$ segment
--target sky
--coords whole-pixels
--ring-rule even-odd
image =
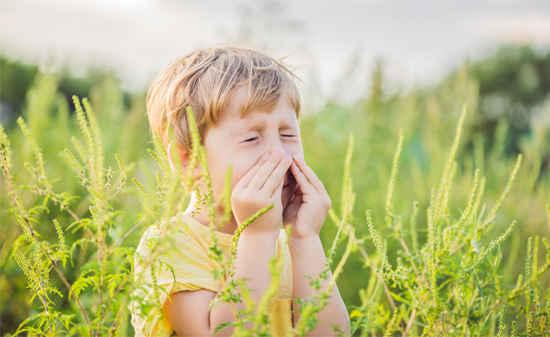
[[[366,89],[369,74],[376,60],[383,60],[388,78],[398,86],[427,85],[435,83],[467,58],[476,59],[488,54],[502,43],[530,43],[545,48],[550,47],[550,1],[546,0],[438,0],[293,0],[245,0],[235,1],[207,0],[195,1],[171,0],[0,0],[0,41],[1,53],[15,59],[42,64],[67,64],[78,74],[91,67],[110,68],[119,76],[125,89],[137,92],[145,90],[158,73],[171,61],[196,49],[221,44],[232,44],[256,47],[276,57],[287,57],[284,61],[296,68],[299,76],[303,79],[302,90],[334,95],[352,96]]]

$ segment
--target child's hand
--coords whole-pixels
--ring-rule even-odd
[[[305,238],[319,235],[324,220],[331,206],[331,201],[323,185],[311,168],[308,167],[301,154],[295,154],[293,162],[291,166],[291,171],[297,181],[298,187],[294,197],[287,206],[283,215],[283,223],[285,227],[289,224],[293,225],[291,236],[298,238]]]
[[[276,150],[272,155],[267,154],[263,156],[255,166],[250,169],[236,185],[233,190],[231,200],[233,213],[237,222],[239,225],[262,209],[271,204],[275,206],[248,226],[243,233],[252,234],[271,235],[277,237],[281,228],[282,212],[282,205],[281,196],[284,176],[292,162],[292,157],[289,155],[283,155]]]

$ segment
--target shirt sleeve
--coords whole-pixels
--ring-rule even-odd
[[[214,279],[214,263],[209,257],[207,252],[202,245],[184,231],[178,230],[173,231],[170,235],[166,235],[163,242],[158,242],[159,238],[155,227],[150,227],[144,234],[135,254],[134,260],[135,280],[139,288],[134,292],[136,298],[129,306],[132,313],[132,323],[136,332],[136,336],[170,336],[173,331],[167,319],[163,317],[161,309],[170,294],[182,291],[193,291],[201,289],[206,289],[217,293],[222,286],[222,281]],[[152,255],[151,248],[155,242],[163,248],[157,249]]]

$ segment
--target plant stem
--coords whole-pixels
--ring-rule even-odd
[[[406,337],[406,336],[412,327],[416,314],[416,307],[412,312],[409,321],[405,330],[402,337]]]
[[[362,246],[357,241],[357,239],[354,233],[350,233],[350,235],[353,235],[353,239],[359,248],[363,257],[364,257],[367,263],[371,268],[372,272],[376,274],[375,269],[371,264],[370,260],[366,252]],[[396,306],[390,293],[389,289],[381,276],[377,274],[377,276],[381,282],[383,284],[385,293],[391,305],[393,310],[395,310]],[[405,329],[404,325],[402,321],[400,321],[400,324],[403,329]]]
[[[48,259],[52,264],[56,270],[58,274],[73,296],[83,314],[85,321],[89,325],[87,314],[82,305],[74,293],[71,286],[63,275],[58,267],[55,262],[48,253],[47,249],[43,245],[38,239],[35,232],[26,216],[23,215],[20,210],[22,207],[18,202],[13,190],[13,187],[10,179],[6,179],[6,183],[8,184],[8,188],[10,192],[10,195],[18,212],[20,217],[24,220],[32,235],[35,241],[41,245],[45,254]],[[6,167],[2,166],[4,173],[5,177],[9,177],[9,172],[6,171]],[[89,331],[91,337],[93,336],[91,328]]]
[[[109,254],[110,250],[111,250],[128,236],[137,228],[140,226],[145,218],[143,218],[135,225],[122,237],[110,246],[107,250],[107,254]]]
[[[112,332],[116,326],[117,320],[119,317],[122,311],[122,310],[125,306],[128,296],[129,295],[127,295],[122,304],[118,312],[117,313],[113,322],[106,337],[110,337],[110,336]]]

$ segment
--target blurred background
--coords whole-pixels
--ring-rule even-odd
[[[304,105],[301,123],[306,159],[324,183],[337,210],[340,204],[343,162],[350,132],[356,137],[352,167],[353,184],[357,197],[352,222],[359,236],[365,235],[365,250],[373,252],[364,221],[365,209],[372,209],[375,222],[384,236],[385,195],[399,130],[404,129],[404,145],[395,194],[395,213],[407,220],[417,199],[422,210],[428,206],[430,188],[438,186],[463,104],[467,103],[468,113],[458,154],[455,186],[450,201],[452,217],[460,217],[477,167],[486,178],[484,201],[490,209],[503,190],[519,152],[525,156],[515,184],[485,240],[490,243],[515,218],[520,226],[504,252],[508,277],[503,281],[513,283],[522,268],[527,236],[549,236],[545,207],[550,201],[550,2],[545,0],[461,1],[295,0],[226,1],[126,0],[0,0],[0,88],[1,110],[0,119],[12,142],[16,168],[33,157],[14,121],[22,115],[44,151],[51,178],[73,177],[73,173],[57,156],[66,147],[71,149],[70,136],[78,135],[70,96],[89,97],[97,112],[103,132],[107,163],[115,168],[114,153],[119,153],[126,163],[135,163],[128,176],[144,174],[151,163],[144,148],[151,147],[145,110],[145,94],[149,84],[169,62],[196,49],[221,44],[252,46],[276,57],[283,57],[303,81],[299,84]],[[1,193],[0,304],[2,334],[13,331],[39,305],[31,303],[24,275],[10,256],[13,244],[23,233],[9,212],[10,200]],[[359,254],[351,257],[338,284],[347,305],[361,305],[356,291],[366,286],[369,270],[365,270]],[[133,186],[117,200],[119,209],[130,210],[141,205]],[[93,252],[80,247],[75,253],[75,266],[66,266],[70,281]],[[55,183],[55,188],[87,199],[76,178]],[[113,229],[113,240],[132,226],[138,214],[128,212],[120,218],[120,228]],[[337,228],[328,219],[321,236],[327,251]],[[67,215],[57,210],[39,215],[42,223],[54,218],[61,219]],[[137,245],[145,226],[125,240],[127,246]],[[39,231],[47,239],[56,237],[54,228],[44,225]],[[17,183],[26,184],[30,175],[23,170],[16,171]],[[74,200],[73,205],[77,213],[86,214],[87,206]],[[43,199],[29,192],[24,201],[31,205]],[[70,310],[66,297],[57,304]],[[395,242],[388,240],[390,260]],[[145,186],[154,191],[154,179]],[[421,232],[426,225],[421,211]],[[339,247],[337,260],[345,247]]]

